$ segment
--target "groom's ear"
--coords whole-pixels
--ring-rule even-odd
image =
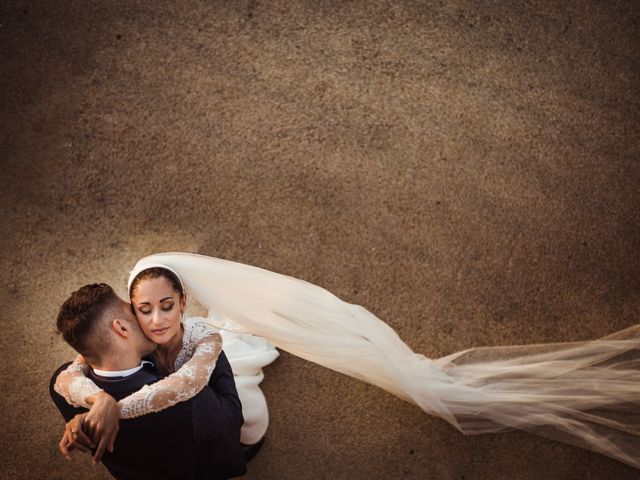
[[[126,322],[122,319],[117,318],[112,320],[112,324],[111,325],[116,334],[126,339],[129,335],[129,327]]]

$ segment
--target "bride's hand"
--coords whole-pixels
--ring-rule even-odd
[[[119,408],[115,399],[103,391],[93,396],[87,398],[88,402],[92,404],[91,408],[84,419],[84,424],[85,430],[89,435],[97,446],[93,459],[93,465],[97,464],[100,460],[106,449],[113,453],[114,444],[119,428]]]
[[[70,453],[71,452],[76,449],[86,453],[91,454],[91,448],[94,446],[91,440],[82,429],[84,417],[88,414],[85,413],[77,415],[68,422],[66,423],[64,433],[58,446],[61,453],[67,460],[71,460]]]

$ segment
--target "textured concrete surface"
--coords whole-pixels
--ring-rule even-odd
[[[473,346],[594,339],[637,322],[640,305],[640,141],[639,7],[637,2],[469,1],[302,1],[9,2],[0,5],[1,302],[0,383],[3,417],[0,450],[1,478],[109,478],[102,466],[92,470],[86,457],[64,462],[55,449],[63,425],[47,395],[49,373],[73,353],[53,331],[56,309],[70,291],[87,282],[106,281],[123,293],[127,272],[139,257],[158,251],[191,251],[249,263],[320,284],[348,301],[364,305],[395,328],[414,350],[436,357]],[[264,389],[272,412],[267,444],[248,469],[250,479],[541,479],[637,479],[640,473],[605,457],[523,433],[469,437],[378,389],[285,354],[266,370]]]

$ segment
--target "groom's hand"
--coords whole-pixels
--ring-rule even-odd
[[[113,453],[114,444],[119,428],[119,409],[115,399],[103,391],[87,399],[92,405],[90,411],[86,413],[84,420],[84,429],[89,435],[93,441],[97,446],[93,460],[94,465],[100,461],[106,449]]]
[[[82,431],[84,419],[87,413],[77,415],[65,425],[65,431],[59,444],[59,449],[61,453],[67,460],[71,460],[70,453],[74,450],[79,450],[85,453],[91,454],[91,449],[94,445],[90,438]]]

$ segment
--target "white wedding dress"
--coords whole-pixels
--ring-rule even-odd
[[[601,339],[583,342],[482,348],[470,349],[437,359],[429,359],[412,351],[388,325],[361,306],[347,303],[320,287],[307,282],[259,268],[221,259],[186,253],[165,253],[142,258],[133,270],[138,272],[147,265],[164,265],[178,273],[189,295],[210,311],[206,322],[220,329],[224,338],[224,349],[235,373],[245,418],[257,420],[259,432],[266,428],[266,403],[258,385],[262,379],[261,368],[272,361],[277,354],[271,345],[305,359],[378,386],[434,415],[439,416],[465,434],[479,434],[521,429],[598,452],[640,469],[640,428],[627,422],[610,418],[606,412],[638,414],[640,398],[640,362],[637,358],[640,345],[640,326],[636,325]]]
[[[241,431],[241,443],[248,445],[255,444],[265,435],[268,425],[268,410],[266,400],[259,386],[264,377],[262,368],[271,363],[278,355],[278,351],[265,339],[248,334],[237,333],[225,329],[220,330],[223,340],[223,349],[232,368],[238,393],[242,406],[244,421]],[[228,329],[232,325],[227,325]]]

